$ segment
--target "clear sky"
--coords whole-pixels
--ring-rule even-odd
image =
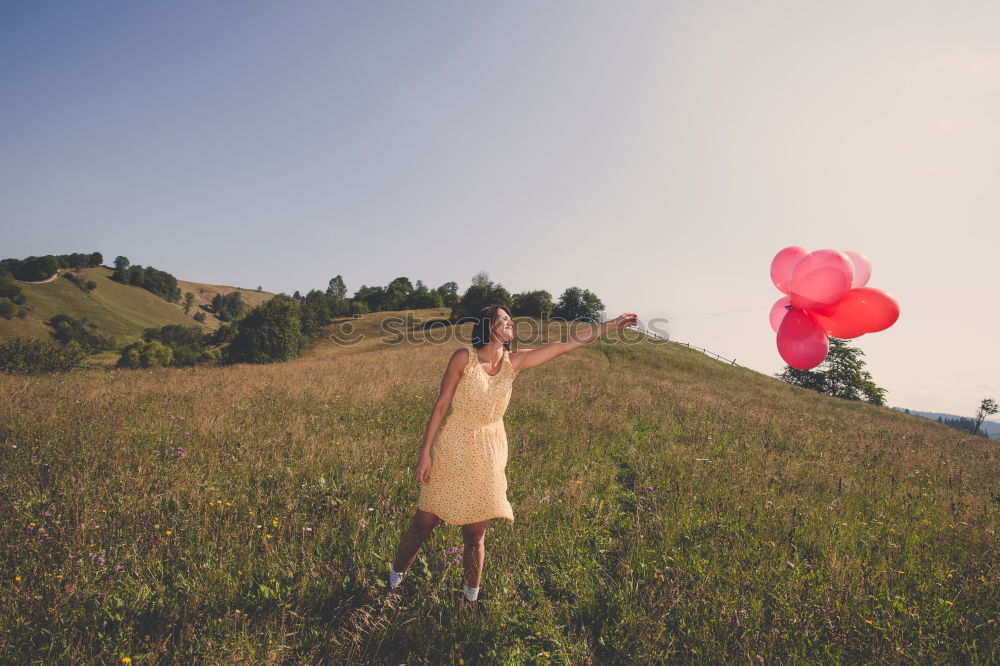
[[[403,276],[435,286],[454,279],[463,290],[481,269],[510,290],[588,288],[600,295],[612,315],[635,310],[642,320],[669,318],[669,333],[768,374],[782,368],[767,313],[779,294],[768,278],[771,257],[787,245],[862,251],[875,265],[870,285],[892,293],[903,311],[895,327],[856,339],[891,405],[971,415],[984,396],[1000,399],[1000,261],[1000,3],[924,2],[326,2],[23,2],[0,3],[0,256],[100,251],[108,264],[119,254],[193,281],[303,293],[343,274],[350,291]]]

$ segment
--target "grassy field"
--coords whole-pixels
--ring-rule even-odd
[[[518,376],[506,421],[511,453],[507,473],[516,522],[494,521],[487,534],[481,600],[474,609],[459,604],[461,528],[438,526],[407,574],[399,600],[386,599],[382,587],[398,542],[413,512],[418,490],[412,470],[453,339],[431,343],[422,332],[399,344],[380,343],[385,314],[330,328],[340,338],[365,336],[357,345],[320,344],[295,361],[268,366],[90,371],[36,378],[0,375],[2,582],[0,586],[0,662],[83,663],[458,663],[617,664],[650,663],[995,663],[1000,662],[997,444],[884,408],[827,398],[671,344],[599,342]]]

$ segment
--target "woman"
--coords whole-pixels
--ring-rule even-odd
[[[472,346],[458,349],[452,355],[443,378],[439,395],[428,422],[416,472],[421,487],[415,515],[398,548],[389,578],[389,590],[399,587],[403,575],[414,559],[419,548],[440,521],[462,525],[464,544],[464,597],[471,602],[477,600],[484,557],[484,535],[490,518],[503,518],[513,523],[513,513],[506,496],[507,483],[504,472],[507,460],[507,441],[502,419],[510,397],[513,380],[521,371],[541,364],[599,338],[604,333],[636,324],[637,316],[631,313],[572,333],[566,340],[550,343],[536,349],[509,351],[509,343],[513,338],[513,322],[509,309],[501,305],[494,305],[483,309],[473,325]],[[443,420],[444,426],[439,435],[435,436]]]

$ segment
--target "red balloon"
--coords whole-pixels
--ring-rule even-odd
[[[790,297],[786,296],[777,300],[772,307],[770,314],[770,323],[773,330],[777,333],[780,327],[782,321],[789,310],[787,306],[790,306],[791,301]]]
[[[866,286],[871,276],[872,270],[872,265],[870,259],[865,255],[859,252],[853,251],[846,251],[844,252],[851,260],[855,270],[854,279],[851,286],[853,288],[858,288]]]
[[[829,335],[840,338],[854,338],[866,333],[878,332],[889,327],[897,321],[900,312],[898,303],[888,294],[878,289],[864,287],[849,290],[839,302],[811,312]]]
[[[840,300],[851,287],[854,277],[854,266],[849,257],[841,251],[825,249],[809,253],[795,266],[789,285],[789,293],[794,307],[812,309],[832,304]]]
[[[788,285],[792,275],[793,270],[800,260],[808,254],[808,249],[798,246],[791,246],[785,248],[777,253],[773,259],[771,264],[770,273],[772,281],[779,291],[785,294],[789,293]]]
[[[777,333],[777,345],[780,356],[791,366],[801,370],[808,370],[822,363],[829,351],[829,339],[818,322],[810,313],[794,307],[785,316]]]

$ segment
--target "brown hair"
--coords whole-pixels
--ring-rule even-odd
[[[482,309],[476,318],[473,324],[472,337],[473,348],[478,349],[491,342],[491,330],[498,311],[502,310],[513,319],[511,312],[507,306],[500,304],[495,304]],[[509,341],[503,343],[504,349],[510,351],[510,346]]]

